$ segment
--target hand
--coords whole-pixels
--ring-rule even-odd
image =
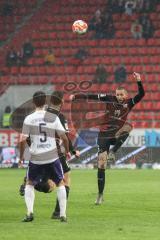
[[[23,166],[24,160],[20,159],[18,163],[18,168],[23,168]]]
[[[75,154],[76,158],[79,158],[80,156],[80,151],[78,150],[76,150]]]
[[[66,159],[69,161],[71,158],[71,154],[72,153],[68,152],[66,154]]]
[[[69,98],[72,102],[75,98],[75,97],[72,93]]]
[[[141,77],[139,73],[134,72],[133,75],[136,80],[137,81],[141,81]]]

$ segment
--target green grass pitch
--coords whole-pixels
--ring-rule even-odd
[[[21,220],[24,216],[26,211],[23,197],[19,196],[18,191],[19,185],[25,173],[25,170],[0,169],[0,240],[52,240],[109,240],[160,240],[160,172],[157,170],[106,170],[106,176],[107,184],[104,196],[105,200],[102,206],[94,206],[97,191],[96,180],[96,170],[72,170],[72,186],[68,206],[68,223],[62,223],[57,220],[50,219],[56,196],[55,193],[45,194],[36,192],[35,207],[35,221],[31,223],[22,223]]]

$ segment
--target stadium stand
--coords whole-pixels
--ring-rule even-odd
[[[79,83],[84,80],[92,82],[96,67],[100,63],[105,64],[106,69],[109,74],[109,79],[107,84],[98,85],[93,83],[91,87],[85,91],[92,92],[112,92],[117,85],[114,82],[114,71],[116,66],[123,63],[126,67],[128,76],[125,85],[132,96],[136,91],[136,85],[132,80],[131,72],[136,71],[141,73],[145,84],[145,89],[147,93],[142,103],[139,103],[133,112],[130,116],[131,119],[137,120],[136,127],[160,127],[160,121],[156,114],[159,109],[159,87],[158,85],[160,70],[159,62],[160,58],[160,37],[159,20],[160,4],[158,4],[155,11],[148,14],[153,23],[155,30],[154,37],[147,41],[144,39],[133,39],[130,30],[131,24],[140,14],[135,13],[131,16],[116,13],[112,15],[115,28],[115,38],[111,39],[100,39],[96,40],[92,38],[92,31],[84,35],[80,36],[72,33],[71,28],[73,21],[80,18],[89,22],[98,8],[102,10],[106,7],[105,1],[99,0],[97,5],[97,1],[93,0],[85,1],[84,0],[78,1],[68,0],[70,1],[60,0],[58,1],[46,0],[41,7],[28,21],[13,38],[10,44],[6,46],[0,59],[4,63],[4,58],[7,48],[12,45],[15,45],[17,49],[20,49],[27,36],[31,39],[35,49],[33,57],[28,62],[26,66],[15,66],[8,69],[5,65],[2,69],[3,73],[1,77],[1,84],[8,82],[8,84],[28,84],[32,83],[37,84],[44,84],[48,83],[53,84],[59,89],[64,89],[64,83],[73,81],[77,83],[77,90],[81,90],[79,87]],[[86,47],[89,52],[89,56],[81,65],[76,68],[70,64],[70,60],[74,55],[79,47]],[[22,7],[17,9],[8,21],[12,22],[12,17],[21,21],[23,16],[28,14],[38,1],[34,0],[31,4],[24,1],[20,1]],[[56,65],[44,66],[44,57],[50,48],[53,48],[56,58]],[[66,91],[66,107],[68,113],[69,111],[68,95]],[[11,29],[6,34],[6,40]]]

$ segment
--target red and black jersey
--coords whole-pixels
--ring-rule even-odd
[[[144,89],[142,84],[141,81],[139,81],[137,82],[138,88],[138,94],[132,98],[126,99],[123,103],[119,103],[116,97],[117,96],[105,94],[86,94],[88,95],[76,94],[75,96],[75,100],[81,99],[92,100],[103,102],[106,104],[106,111],[103,117],[104,119],[100,125],[99,124],[100,131],[105,131],[112,130],[112,135],[114,130],[115,134],[124,124],[126,121],[128,114],[134,106],[136,104],[142,99],[145,93],[144,94]]]

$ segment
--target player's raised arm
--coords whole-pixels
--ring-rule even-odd
[[[132,100],[132,104],[133,106],[137,103],[144,97],[145,93],[142,82],[141,81],[141,77],[139,73],[134,72],[133,75],[134,79],[137,81],[138,89],[138,94],[133,98],[132,98],[131,102]]]

